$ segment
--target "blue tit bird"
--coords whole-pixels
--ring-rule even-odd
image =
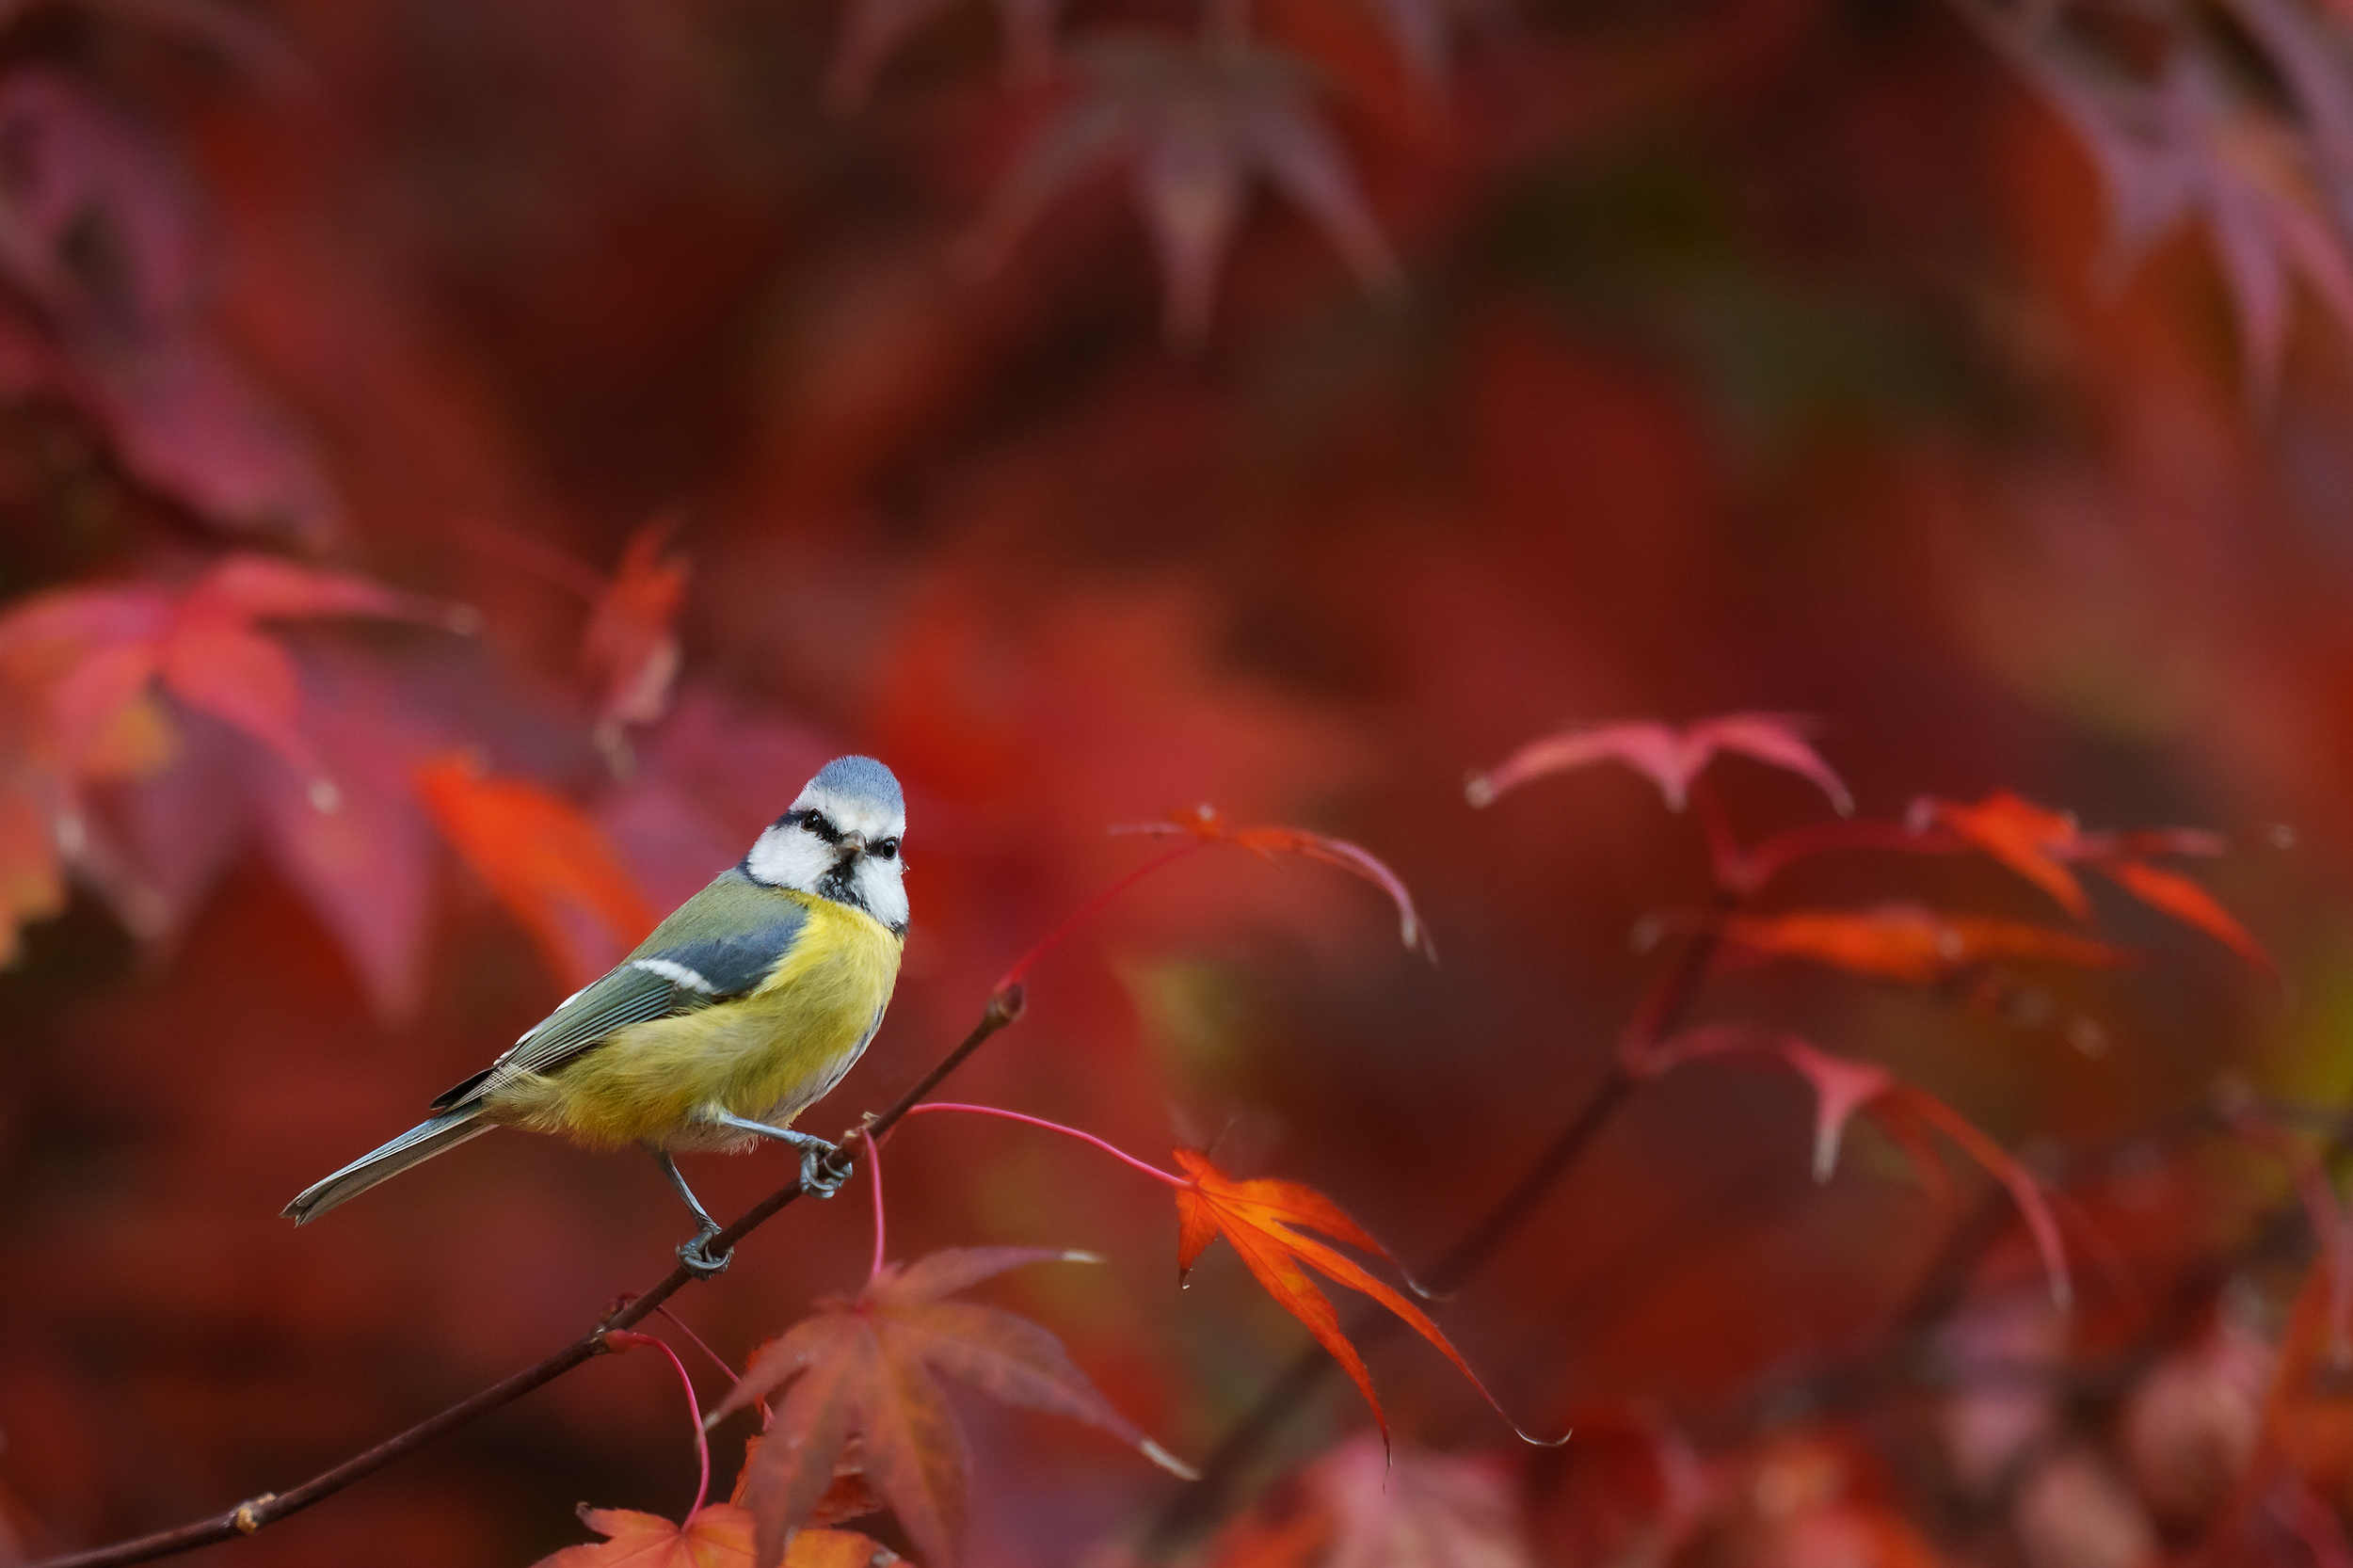
[[[905,825],[903,792],[890,770],[870,757],[850,756],[827,763],[736,865],[680,906],[611,971],[567,1000],[489,1066],[432,1101],[433,1117],[304,1191],[282,1212],[304,1224],[408,1168],[502,1125],[560,1134],[591,1148],[640,1144],[653,1155],[700,1226],[678,1253],[688,1268],[708,1277],[728,1265],[707,1246],[720,1228],[687,1185],[673,1158],[677,1151],[743,1150],[766,1138],[799,1149],[803,1189],[827,1197],[843,1180],[833,1144],[790,1127],[795,1116],[834,1088],[878,1031],[895,984],[909,915],[901,849]]]

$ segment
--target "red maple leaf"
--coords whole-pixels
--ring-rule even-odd
[[[1347,1256],[1304,1231],[1312,1230],[1388,1259],[1387,1250],[1323,1194],[1299,1183],[1269,1178],[1236,1180],[1216,1168],[1202,1152],[1179,1147],[1174,1155],[1186,1180],[1176,1192],[1179,1226],[1178,1263],[1181,1279],[1211,1242],[1225,1236],[1259,1284],[1339,1363],[1369,1405],[1386,1443],[1389,1429],[1361,1356],[1340,1328],[1336,1308],[1309,1276],[1307,1269],[1373,1298],[1439,1350],[1509,1423],[1511,1418],[1433,1320],[1412,1302]]]
[[[456,627],[471,624],[461,612],[358,578],[295,565],[274,557],[242,553],[229,555],[183,591],[153,584],[60,590],[22,601],[0,620],[0,670],[39,688],[51,761],[69,774],[79,775],[129,709],[158,685],[190,709],[215,716],[269,747],[310,783],[323,808],[331,808],[334,786],[321,773],[299,727],[299,684],[292,658],[260,625],[266,620],[344,616],[404,618]]]
[[[312,616],[366,616],[460,624],[458,612],[372,583],[259,555],[231,554],[184,589],[152,584],[56,590],[21,600],[0,617],[0,879],[1,950],[12,946],[16,923],[54,909],[65,866],[73,863],[116,899],[134,933],[152,936],[168,923],[151,894],[110,859],[111,848],[88,815],[88,786],[149,778],[184,748],[160,696],[259,742],[286,765],[284,777],[255,788],[288,787],[302,809],[315,815],[336,812],[369,785],[350,770],[327,767],[315,744],[293,658],[264,623]],[[382,890],[362,885],[345,890],[371,899]]]
[[[758,1561],[774,1563],[836,1481],[838,1461],[853,1439],[861,1441],[863,1472],[931,1565],[952,1563],[963,1533],[969,1464],[961,1432],[934,1374],[942,1371],[1005,1402],[1083,1420],[1109,1431],[1176,1474],[1192,1474],[1106,1402],[1050,1334],[1036,1324],[1001,1309],[942,1299],[1015,1267],[1047,1260],[1092,1260],[1088,1255],[1044,1249],[952,1249],[879,1270],[855,1300],[834,1298],[760,1350],[713,1418],[766,1400],[774,1404],[760,1448],[747,1464],[744,1494],[758,1523]]]
[[[2278,967],[2266,950],[2201,885],[2180,873],[2131,859],[2112,858],[2095,862],[2097,868],[2141,902],[2185,923],[2209,933],[2263,970],[2276,972]]]
[[[316,648],[303,660],[302,735],[332,787],[333,810],[319,809],[317,781],[297,776],[227,726],[195,714],[167,716],[160,697],[123,709],[113,771],[84,771],[80,789],[64,804],[34,809],[31,796],[10,789],[0,768],[0,801],[24,802],[16,818],[41,830],[31,841],[56,872],[69,850],[74,876],[111,904],[126,931],[141,942],[169,947],[250,837],[336,939],[380,1016],[393,1022],[408,1016],[417,1000],[430,902],[432,834],[417,804],[410,775],[416,760],[447,750],[450,736],[429,716],[423,693],[373,660],[342,648]],[[156,725],[166,765],[131,767],[130,743]],[[16,861],[0,828],[0,878]]]
[[[2090,914],[2089,902],[2071,867],[2088,864],[2147,904],[2213,936],[2267,972],[2277,966],[2260,943],[2205,888],[2182,874],[2148,864],[2147,856],[2162,854],[2217,856],[2225,846],[2219,836],[2195,829],[2166,829],[2131,832],[2084,832],[2073,815],[2034,805],[2006,791],[1996,791],[1974,807],[1925,797],[1913,803],[1909,818],[1915,834],[1936,826],[1951,833],[1961,843],[1977,848],[2041,888],[2079,919]]]
[[[304,730],[336,789],[336,810],[320,812],[301,781],[279,766],[232,765],[248,820],[280,873],[334,936],[382,1016],[406,1017],[416,1003],[432,903],[433,832],[418,801],[411,776],[416,760],[447,746],[447,736],[422,712],[420,694],[405,689],[368,661],[317,660],[308,672],[316,700],[305,709]],[[139,786],[149,801],[183,822],[206,808],[200,798],[164,805],[168,796],[205,785],[179,779],[174,772]],[[144,865],[156,865],[160,834],[149,832]]]
[[[1721,753],[1736,753],[1802,776],[1818,785],[1842,815],[1853,812],[1853,799],[1841,779],[1803,737],[1810,721],[1788,714],[1739,713],[1707,719],[1679,728],[1654,721],[1634,721],[1575,728],[1525,744],[1496,768],[1469,779],[1465,792],[1472,807],[1486,807],[1505,792],[1534,778],[1607,760],[1620,760],[1654,780],[1673,811],[1684,808],[1691,783]]]
[[[2072,1299],[2071,1274],[2057,1224],[2037,1181],[2023,1164],[1943,1101],[1900,1080],[1882,1067],[1828,1054],[1797,1037],[1713,1025],[1689,1031],[1639,1052],[1627,1064],[1641,1076],[1656,1076],[1690,1060],[1737,1053],[1763,1053],[1775,1057],[1806,1079],[1816,1091],[1817,1106],[1813,1161],[1816,1179],[1827,1181],[1833,1172],[1846,1128],[1857,1112],[1867,1110],[1904,1148],[1931,1190],[1943,1190],[1945,1176],[1928,1135],[1938,1131],[1956,1144],[2010,1193],[2041,1255],[2054,1300],[2063,1310]]]
[[[2041,808],[2007,791],[1996,791],[1974,806],[1926,798],[1914,803],[1909,819],[1915,830],[1936,825],[1946,828],[2038,886],[2078,920],[2089,916],[2089,903],[2076,878],[2062,861],[2078,842],[2081,834],[2073,815]]]
[[[1096,39],[1071,51],[1080,87],[1058,119],[1039,136],[984,216],[974,241],[984,259],[999,258],[1063,187],[1097,166],[1117,160],[1128,164],[1138,203],[1159,256],[1165,292],[1167,338],[1180,348],[1197,345],[1209,328],[1219,271],[1239,230],[1253,180],[1263,180],[1281,190],[1321,226],[1369,292],[1384,296],[1398,289],[1398,264],[1366,203],[1338,140],[1311,110],[1312,78],[1302,61],[1236,38],[1190,42],[1134,34]]]

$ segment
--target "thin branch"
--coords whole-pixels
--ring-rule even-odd
[[[585,1335],[543,1359],[283,1494],[263,1494],[228,1512],[133,1540],[45,1560],[31,1568],[105,1568],[148,1561],[254,1533],[344,1489],[480,1416],[509,1404],[611,1349],[606,1336],[635,1325],[696,1278],[681,1264],[649,1289],[625,1301]],[[863,1129],[878,1138],[904,1117],[986,1040],[1020,1017],[1025,999],[1018,984],[1000,987],[989,1000],[978,1023],[962,1042]],[[723,1254],[797,1198],[802,1193],[798,1178],[772,1192],[712,1238],[710,1245]]]

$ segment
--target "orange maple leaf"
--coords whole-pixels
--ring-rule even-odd
[[[1790,714],[1739,713],[1714,717],[1679,728],[1654,721],[1631,721],[1572,729],[1527,744],[1495,768],[1469,780],[1465,791],[1472,807],[1484,807],[1511,790],[1538,776],[1613,760],[1640,771],[1658,787],[1671,810],[1684,808],[1691,783],[1721,753],[1736,753],[1807,778],[1822,790],[1841,815],[1851,814],[1855,804],[1844,782],[1803,737],[1809,721]]]
[[[2123,949],[2032,923],[1945,915],[1916,904],[1892,904],[1863,910],[1799,910],[1766,916],[1734,915],[1719,928],[1725,940],[1762,953],[1814,962],[1847,970],[1917,984],[1936,984],[1994,958],[2038,959],[2089,968],[2113,968],[2132,962],[2134,954]]]
[[[836,1481],[839,1458],[853,1439],[861,1439],[863,1473],[934,1568],[953,1562],[964,1526],[969,1464],[963,1435],[933,1374],[942,1371],[1007,1403],[1082,1419],[1113,1433],[1174,1474],[1193,1474],[1111,1406],[1045,1328],[1001,1309],[940,1299],[1019,1265],[1050,1260],[1093,1261],[1090,1255],[1046,1249],[951,1249],[880,1270],[856,1300],[832,1299],[760,1349],[712,1419],[773,1397],[775,1402],[760,1447],[747,1463],[744,1493],[757,1524],[758,1563],[776,1563]]]
[[[2089,916],[2089,903],[2081,886],[2060,858],[2077,846],[2081,836],[2074,816],[2039,807],[2007,791],[1995,791],[1975,807],[1925,797],[1913,804],[1910,818],[1914,828],[1941,824],[2043,889],[2078,920]]]
[[[1385,1248],[1325,1195],[1299,1183],[1269,1178],[1235,1180],[1217,1169],[1202,1152],[1179,1147],[1174,1155],[1187,1180],[1176,1192],[1180,1280],[1212,1241],[1224,1235],[1262,1287],[1340,1364],[1368,1402],[1386,1442],[1389,1429],[1363,1360],[1340,1328],[1336,1309],[1302,1266],[1303,1262],[1333,1281],[1374,1298],[1437,1348],[1509,1423],[1511,1418],[1434,1322],[1411,1301],[1342,1253],[1294,1227],[1304,1226],[1395,1262]]]
[[[600,826],[569,804],[521,780],[485,777],[471,758],[460,755],[440,758],[416,770],[419,798],[460,856],[527,930],[557,975],[568,986],[582,985],[601,973],[655,924],[655,917]]]
[[[701,1507],[682,1526],[661,1516],[632,1511],[580,1508],[582,1521],[607,1540],[567,1546],[542,1560],[534,1568],[752,1568],[756,1560],[754,1516],[744,1508],[724,1503]],[[903,1560],[884,1545],[858,1532],[829,1529],[801,1530],[783,1559],[783,1568],[884,1568]]]
[[[2006,792],[1996,792],[1974,807],[1925,797],[1914,802],[1909,819],[1915,833],[1939,825],[2041,887],[2079,919],[2089,914],[2089,903],[2071,865],[2089,864],[2144,904],[2216,937],[2265,971],[2277,973],[2277,966],[2265,950],[2204,888],[2184,875],[2148,864],[2146,856],[2158,854],[2215,856],[2227,846],[2219,835],[2193,829],[2086,833],[2072,815],[2042,808]]]
[[[2215,936],[2264,971],[2277,974],[2277,965],[2265,949],[2201,885],[2182,874],[2130,858],[2099,861],[2097,869],[2146,904]]]

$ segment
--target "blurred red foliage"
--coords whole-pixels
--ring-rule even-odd
[[[2353,10],[2339,0],[1715,0],[1557,8],[1525,0],[31,0],[0,9],[0,1563],[137,1534],[285,1488],[541,1354],[667,1264],[680,1215],[645,1162],[487,1138],[296,1235],[276,1213],[302,1183],[395,1130],[728,864],[828,756],[871,751],[906,783],[914,923],[888,1027],[809,1126],[851,1128],[939,1058],[1009,972],[1029,1011],[953,1087],[1134,1147],[1210,1147],[1219,1192],[1306,1192],[1418,1268],[1504,1217],[1442,1312],[1459,1354],[1560,1451],[1515,1445],[1440,1359],[1332,1313],[1398,1436],[1385,1470],[1360,1405],[1279,1381],[1307,1336],[1249,1277],[1193,1224],[1080,1149],[951,1117],[888,1146],[897,1248],[1080,1247],[1110,1261],[988,1284],[1117,1418],[1223,1468],[1193,1493],[1071,1422],[917,1390],[969,1437],[968,1528],[904,1500],[805,1549],[999,1563],[1828,1565],[2353,1562],[2353,1230],[2345,1217],[2353,949]],[[476,1565],[754,1555],[749,1511],[666,1524],[695,1456],[644,1356],[602,1359],[301,1515],[215,1550],[222,1561]],[[848,1311],[874,1242],[864,1208],[799,1203],[674,1309],[736,1367],[776,1324]],[[723,1215],[790,1176],[763,1158],[690,1162]],[[1048,942],[1150,855],[1113,826],[1257,850],[1183,855]],[[1387,943],[1354,876],[1380,886],[1434,968]]]

